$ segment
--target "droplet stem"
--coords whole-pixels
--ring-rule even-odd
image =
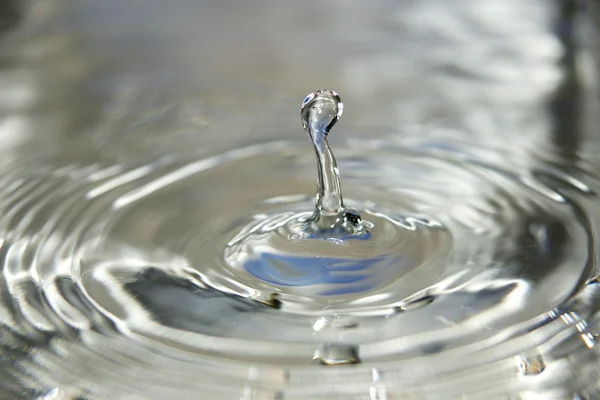
[[[343,109],[343,104],[338,94],[331,90],[319,90],[307,96],[302,104],[301,113],[303,126],[313,145],[316,153],[318,178],[317,183],[316,207],[312,222],[320,230],[335,230],[340,227],[344,230],[351,233],[358,233],[362,231],[362,225],[358,213],[350,210],[346,210],[344,206],[339,173],[336,160],[329,146],[327,138],[329,132],[342,115]]]
[[[314,146],[317,158],[318,180],[316,203],[317,209],[322,213],[329,215],[338,215],[344,208],[339,173],[336,160],[330,148],[326,137]],[[331,170],[333,173],[326,172]]]

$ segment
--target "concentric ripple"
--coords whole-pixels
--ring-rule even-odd
[[[287,298],[292,295],[296,302],[304,303],[296,311],[310,311],[321,315],[325,309],[329,313],[348,312],[356,306],[363,310],[373,302],[375,309],[380,311],[383,307],[392,308],[402,301],[402,287],[415,288],[421,281],[434,280],[444,268],[437,265],[450,244],[450,236],[440,225],[430,221],[413,218],[392,218],[389,213],[361,212],[366,232],[359,236],[324,236],[311,234],[304,229],[313,213],[280,212],[276,214],[271,216],[259,214],[254,220],[228,243],[225,252],[225,260],[233,276],[239,276],[256,290]],[[307,198],[302,201],[281,205],[294,208],[307,207]],[[290,308],[286,300],[282,305],[285,310]],[[358,203],[354,209],[364,210]],[[282,198],[268,204],[277,204]],[[259,280],[252,283],[253,277]]]
[[[20,361],[21,381],[30,382],[38,396],[50,395],[53,387],[65,396],[153,398],[190,398],[203,391],[213,398],[347,398],[351,395],[382,399],[421,394],[423,381],[438,380],[426,393],[433,399],[468,393],[476,397],[502,398],[504,390],[536,388],[552,391],[558,375],[567,380],[579,358],[597,357],[599,291],[593,259],[593,239],[585,206],[594,191],[574,177],[550,171],[520,176],[448,153],[418,153],[371,142],[356,143],[338,152],[349,206],[366,211],[363,219],[375,227],[355,255],[345,252],[343,243],[315,242],[315,250],[331,255],[327,263],[293,262],[295,268],[265,266],[260,243],[235,242],[243,227],[271,230],[287,219],[300,218],[312,209],[312,156],[293,143],[279,142],[239,149],[201,161],[168,157],[147,165],[74,165],[55,170],[50,166],[3,177],[0,194],[2,249],[2,345],[8,353],[36,348]],[[262,245],[284,249],[306,239],[284,229]],[[243,256],[258,260],[248,268],[238,268],[235,260]],[[363,252],[383,255],[367,265],[360,263]],[[541,372],[550,379],[533,380]],[[579,379],[595,379],[592,371]],[[466,378],[478,384],[459,385]]]

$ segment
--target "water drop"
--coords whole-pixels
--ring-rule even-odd
[[[339,172],[336,160],[330,148],[327,138],[330,131],[340,118],[343,112],[343,104],[339,95],[334,90],[319,90],[310,94],[304,99],[301,109],[301,117],[303,126],[313,145],[316,153],[317,163],[318,182],[316,200],[316,208],[311,221],[313,229],[321,233],[330,234],[336,231],[353,234],[361,234],[364,230],[360,214],[344,207]]]
[[[361,362],[358,353],[357,347],[349,345],[340,344],[334,345],[326,344],[314,353],[313,361],[315,361],[322,365],[330,366],[337,365],[357,364]]]
[[[516,356],[516,360],[518,368],[518,371],[521,376],[536,375],[540,374],[545,370],[546,366],[545,362],[542,356],[538,353],[534,353],[521,356]]]

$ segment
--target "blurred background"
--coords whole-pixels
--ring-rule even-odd
[[[597,41],[594,2],[581,0],[477,0],[331,1],[284,2],[264,0],[253,2],[236,1],[80,0],[25,1],[2,0],[0,16],[1,31],[0,110],[4,162],[39,153],[49,156],[109,158],[156,157],[158,152],[213,152],[251,142],[275,139],[304,140],[298,117],[299,103],[307,93],[321,87],[332,87],[341,94],[347,108],[334,141],[342,141],[341,136],[395,137],[409,143],[413,140],[451,143],[453,147],[474,146],[489,148],[486,156],[523,162],[533,153],[568,154],[583,150],[580,142],[588,140],[595,122]]]

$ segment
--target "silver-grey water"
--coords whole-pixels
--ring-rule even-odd
[[[591,2],[473,0],[286,2],[117,1],[29,1],[10,11],[0,8],[0,155],[0,261],[0,399],[594,399],[598,396],[598,238],[600,174],[595,9]],[[309,220],[315,208],[316,158],[298,120],[298,101],[317,87],[334,87],[344,98],[344,115],[329,137],[342,178],[344,206],[360,211],[370,237],[361,243],[373,254],[392,248],[394,257],[364,264],[336,236],[303,250],[303,230],[268,238],[269,248],[300,249],[307,262],[270,268],[257,257],[265,247],[249,246],[254,253],[225,251],[244,229],[258,225],[267,232],[304,212]],[[324,264],[309,261],[317,253],[344,260]]]

